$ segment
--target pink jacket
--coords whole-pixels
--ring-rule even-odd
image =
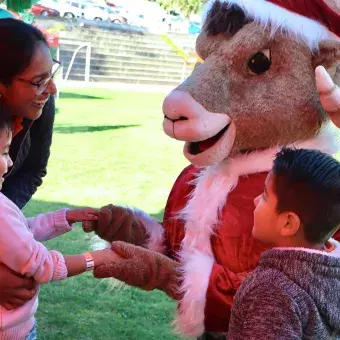
[[[41,241],[45,241],[59,236],[71,230],[72,226],[67,223],[66,216],[67,209],[60,210],[52,213],[42,214],[34,218],[26,218],[17,206],[0,192],[0,262],[4,264],[14,271],[27,277],[31,277],[40,284],[56,280],[61,280],[67,278],[67,270],[63,255],[59,252],[54,250],[48,251]],[[34,325],[34,316],[37,310],[38,302],[38,294],[34,298],[21,307],[14,310],[8,311],[0,305],[0,339],[24,339]]]

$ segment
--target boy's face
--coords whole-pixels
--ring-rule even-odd
[[[265,183],[265,188],[263,193],[254,200],[255,205],[254,218],[254,226],[252,232],[254,238],[268,244],[276,244],[276,242],[280,236],[280,228],[281,220],[279,215],[276,210],[277,203],[277,199],[276,195],[274,191],[274,183],[273,185],[274,176],[272,172],[270,172],[267,177]]]
[[[0,131],[0,190],[2,187],[2,185],[4,181],[4,176],[8,171],[8,170],[13,164],[13,163],[9,155],[9,150],[12,138],[12,132],[9,131],[5,129],[4,129]]]

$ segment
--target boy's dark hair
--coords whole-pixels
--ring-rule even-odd
[[[28,68],[38,43],[44,43],[48,45],[44,35],[35,27],[18,20],[10,18],[0,19],[0,83],[6,85],[10,85],[14,77],[21,74]]]
[[[306,241],[316,244],[324,242],[330,238],[336,231],[340,223],[340,163],[332,157],[317,150],[295,149],[291,149],[284,147],[276,156],[274,161],[273,172],[274,176],[273,183],[273,189],[277,197],[277,212],[280,213],[289,211],[293,212],[300,218]]]

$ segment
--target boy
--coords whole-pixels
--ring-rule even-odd
[[[340,225],[340,163],[331,157],[318,151],[310,150],[295,150],[284,148],[277,154],[273,168],[266,180],[264,193],[255,199],[255,203],[253,237],[275,248],[263,253],[257,268],[242,285],[235,296],[227,340],[241,339],[272,340],[290,339],[325,339],[340,338],[340,244],[331,238]]]

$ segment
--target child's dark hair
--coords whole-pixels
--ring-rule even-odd
[[[0,66],[1,64],[0,73],[0,83],[6,85],[10,85],[13,79],[25,71],[29,65],[33,56],[38,43],[43,43],[47,45],[47,42],[43,34],[37,28],[22,21],[10,18],[0,19]]]
[[[11,131],[12,133],[13,122],[11,114],[9,112],[4,106],[3,102],[0,99],[0,134],[7,131],[8,135]]]
[[[288,211],[292,211],[300,218],[306,240],[314,244],[322,243],[329,239],[335,232],[340,224],[340,163],[332,157],[317,150],[295,149],[283,148],[276,156],[274,163],[273,170],[274,177],[273,184],[273,189],[277,197],[277,212],[280,213]]]

